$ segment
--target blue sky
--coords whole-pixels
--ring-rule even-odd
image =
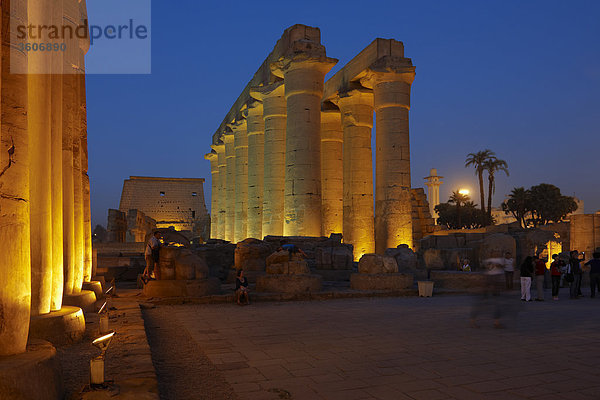
[[[598,185],[600,134],[600,2],[590,1],[390,1],[214,2],[153,0],[152,5],[152,73],[148,75],[91,75],[87,76],[89,155],[93,223],[106,225],[107,208],[117,208],[124,179],[131,175],[206,178],[205,194],[210,207],[210,167],[203,155],[210,150],[210,138],[237,96],[266,57],[285,28],[297,23],[319,27],[329,56],[340,59],[334,73],[378,36],[404,41],[406,57],[412,58],[417,72],[413,86],[410,116],[412,187],[421,187],[432,166],[446,179],[440,190],[444,202],[451,191],[465,186],[476,192],[478,184],[472,170],[464,168],[465,155],[488,147],[509,163],[510,177],[498,176],[494,204],[498,204],[513,187],[549,183],[557,185],[566,194],[584,199],[586,213],[600,210],[600,192]],[[89,18],[93,24],[95,6],[88,0]]]

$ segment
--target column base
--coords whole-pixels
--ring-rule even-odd
[[[105,279],[103,275],[98,275],[93,277],[92,278],[92,282],[96,281],[100,282],[103,288],[105,288],[104,287],[106,283]]]
[[[32,317],[30,321],[29,335],[29,339],[40,339],[48,341],[57,346],[78,342],[82,339],[85,333],[85,319],[81,308],[70,306],[63,306],[60,310],[51,312],[47,314]]]
[[[96,297],[94,292],[89,290],[83,290],[79,293],[70,295],[64,295],[63,300],[63,305],[79,307],[86,312],[92,312],[96,311],[95,308]]]
[[[64,395],[59,363],[56,357],[56,349],[48,342],[41,340],[34,339],[29,341],[26,352],[21,354],[5,357],[0,357],[0,399],[39,400],[51,400],[62,399]]]
[[[82,289],[87,290],[89,290],[94,292],[96,296],[96,300],[100,300],[104,297],[103,288],[103,287],[100,281],[91,281],[89,282],[83,282]]]

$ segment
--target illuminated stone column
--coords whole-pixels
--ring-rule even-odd
[[[285,165],[286,122],[287,118],[286,109],[286,102],[284,94],[284,86],[282,81],[256,89],[255,94],[261,98],[263,102],[264,136],[264,169],[263,192],[262,225],[262,236],[272,235],[279,236],[283,235],[284,217]]]
[[[374,234],[373,201],[373,182],[371,136],[373,122],[373,93],[369,90],[360,89],[340,94],[339,103],[344,133],[343,158],[343,232],[344,242],[353,244],[355,260],[359,260],[362,255],[368,253],[373,253],[375,249]]]
[[[322,236],[328,236],[332,233],[343,233],[343,132],[340,113],[338,109],[332,107],[321,112],[321,177],[322,199]]]
[[[225,133],[223,139],[225,144],[226,166],[226,186],[225,190],[226,198],[226,205],[225,240],[232,242],[234,242],[235,222],[235,198],[236,192],[235,188],[236,178],[235,174],[236,168],[235,160],[234,137],[233,133]]]
[[[437,174],[437,169],[433,168],[430,171],[430,176],[424,178],[426,182],[425,184],[428,189],[428,200],[430,212],[431,216],[434,218],[434,222],[437,226],[437,221],[438,215],[435,211],[435,206],[440,204],[440,200],[439,189],[443,181],[442,182],[443,177],[438,175]]]
[[[1,43],[0,104],[0,244],[0,311],[2,309],[0,335],[0,356],[17,354],[25,351],[28,335],[30,316],[31,292],[30,218],[29,211],[29,135],[27,124],[27,105],[28,101],[27,76],[19,74],[10,74],[11,64],[23,72],[27,70],[27,53],[20,52],[15,48],[11,48],[11,42],[15,42],[17,32],[7,29],[11,17],[18,25],[27,25],[27,1],[12,0],[10,3],[5,1],[0,4],[2,15],[0,26]],[[11,13],[11,3],[15,7],[16,13]],[[5,37],[11,33],[12,37]]]
[[[410,161],[409,132],[408,116],[410,105],[410,88],[415,75],[414,68],[408,59],[384,58],[377,66],[373,67],[364,80],[365,84],[373,88],[376,117],[376,179],[375,232],[377,253],[382,253],[388,248],[394,248],[403,243],[413,248]]]
[[[246,112],[247,120],[248,146],[248,186],[247,237],[259,239],[263,239],[262,230],[262,221],[264,166],[264,130],[263,107],[262,103],[257,101],[250,104]]]
[[[216,236],[215,237],[219,239],[225,239],[226,213],[226,204],[227,200],[226,195],[227,166],[225,150],[225,145],[221,143],[211,146],[217,155],[217,161],[219,181],[218,188],[218,200],[215,211],[218,215],[217,219],[218,221]]]
[[[234,133],[235,169],[235,218],[234,241],[239,242],[243,240],[247,237],[247,220],[248,180],[248,146],[247,123],[244,118],[231,126]]]
[[[80,88],[80,108],[79,113],[80,117],[81,145],[80,151],[81,159],[81,169],[83,212],[83,282],[91,282],[92,278],[92,238],[91,215],[90,192],[90,181],[88,173],[88,151],[87,128],[87,108],[85,82],[85,74],[80,74],[81,83]]]
[[[213,151],[214,152],[209,153],[204,156],[210,163],[211,171],[211,225],[210,238],[218,238],[218,225],[219,213],[217,209],[219,202],[219,186],[220,184],[219,179],[219,175],[218,158],[217,153]]]
[[[51,131],[51,75],[49,75],[52,61],[48,52],[32,51],[29,56],[27,96],[28,102],[27,121],[29,133],[30,171],[30,191],[31,277],[31,316],[50,313],[51,309],[53,260],[52,253],[52,215],[51,188],[52,184],[51,153],[52,148]],[[52,6],[50,2],[29,0],[28,5],[29,22],[35,26],[42,25],[50,25],[52,14]],[[42,38],[31,39],[33,43],[44,43],[48,41],[46,36],[42,34]]]
[[[285,218],[284,229],[284,236],[321,236],[321,142],[320,138],[321,120],[321,99],[323,94],[324,76],[335,64],[336,60],[325,57],[325,48],[315,43],[315,49],[309,53],[300,53],[282,61],[280,67],[283,72],[287,108],[284,211]]]

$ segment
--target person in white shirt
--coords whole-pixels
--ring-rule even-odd
[[[514,260],[510,252],[506,252],[504,256],[504,270],[506,281],[506,289],[509,290],[513,290],[514,274]]]
[[[154,279],[156,275],[154,271],[154,268],[159,259],[159,250],[161,246],[160,240],[161,236],[160,231],[155,231],[154,233],[148,241],[146,245],[145,252],[145,257],[146,267],[143,274],[145,281],[147,281],[150,279]]]

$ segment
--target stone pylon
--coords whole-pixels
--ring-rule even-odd
[[[284,236],[321,236],[321,230],[321,140],[320,136],[321,122],[321,102],[325,75],[336,64],[337,60],[326,57],[324,45],[308,41],[299,43],[293,54],[285,57],[277,63],[275,74],[284,78],[287,107],[284,212],[285,217]]]
[[[343,131],[340,112],[336,107],[330,105],[321,111],[321,174],[322,206],[322,236],[328,236],[333,233],[343,233],[343,172]]]
[[[232,132],[228,132],[224,134],[223,139],[225,144],[226,166],[226,210],[225,233],[225,240],[232,242],[235,242],[235,207],[236,185],[236,167],[234,141],[234,136]]]
[[[247,236],[247,220],[248,182],[248,145],[247,122],[244,118],[231,125],[231,129],[233,130],[235,158],[235,217],[234,240],[236,243],[244,240]]]
[[[263,101],[264,137],[264,168],[263,191],[262,222],[262,236],[272,235],[279,236],[283,235],[284,217],[285,165],[286,123],[287,115],[283,81],[257,88],[252,94]]]
[[[345,241],[354,245],[354,258],[358,261],[363,254],[375,252],[373,209],[373,179],[372,168],[366,167],[372,165],[371,134],[373,122],[373,94],[371,90],[365,89],[353,89],[340,93],[338,103],[340,108],[344,134],[343,157],[343,233]]]
[[[409,59],[390,57],[384,57],[375,64],[371,66],[367,76],[360,81],[365,86],[373,89],[376,118],[376,182],[375,205],[375,233],[376,251],[381,254],[388,248],[394,248],[401,244],[413,247],[410,163],[409,128],[410,88],[415,76],[415,69]]]
[[[265,125],[263,115],[263,104],[259,101],[255,101],[249,104],[245,114],[247,121],[248,147],[248,205],[247,216],[248,220],[247,227],[247,237],[259,239],[263,239],[262,230],[262,219],[264,180],[264,152],[265,134],[264,136]]]
[[[0,207],[0,287],[0,305],[2,326],[0,330],[0,357],[25,352],[29,327],[31,299],[31,277],[29,179],[29,136],[27,119],[28,89],[27,75],[11,73],[11,65],[21,71],[28,71],[28,53],[15,51],[11,48],[11,44],[16,38],[17,32],[8,28],[11,19],[18,24],[27,25],[27,0],[12,0],[11,2],[3,1],[0,5],[2,11],[0,26],[1,43],[0,64]],[[16,12],[12,13],[11,4]]]
[[[205,159],[209,160],[211,169],[211,194],[212,192],[211,200],[211,225],[210,238],[219,238],[218,233],[219,219],[219,215],[218,208],[220,191],[219,188],[220,183],[219,178],[219,174],[218,157],[216,152],[212,151],[204,156]]]

